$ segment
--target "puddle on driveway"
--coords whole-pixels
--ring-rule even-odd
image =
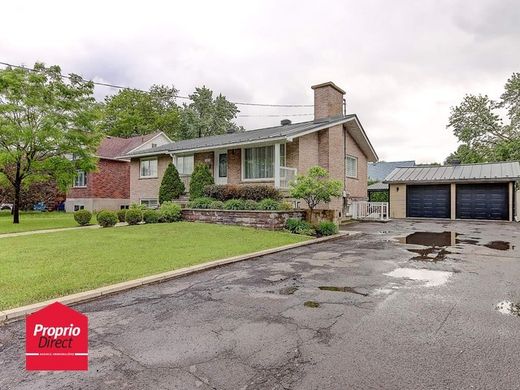
[[[430,287],[439,286],[445,284],[453,273],[452,272],[431,270],[425,269],[403,268],[398,268],[390,272],[385,274],[385,275],[397,278],[404,278],[419,281],[424,281],[426,287]]]
[[[491,249],[506,251],[507,250],[514,250],[515,248],[516,247],[509,242],[503,241],[492,241],[488,243],[483,246],[490,248]]]
[[[318,302],[314,301],[308,301],[304,302],[304,304],[305,307],[313,308],[317,308],[321,305]]]
[[[496,307],[496,308],[499,312],[503,314],[510,315],[520,316],[520,304],[516,303],[516,304],[509,301],[503,301],[499,303],[498,303]]]
[[[321,290],[327,291],[342,292],[347,292],[364,296],[368,296],[368,293],[362,293],[356,290],[355,288],[351,287],[345,287],[327,286],[319,286],[318,288]]]
[[[465,244],[483,246],[491,249],[504,251],[509,250],[514,250],[515,246],[506,241],[494,241],[484,244],[480,244],[477,238],[473,237],[460,237],[461,234],[451,231],[446,231],[442,232],[415,232],[403,237],[399,237],[398,241],[403,244],[419,245],[429,247],[425,249],[407,249],[408,251],[417,254],[411,259],[415,260],[435,262],[445,260],[446,256],[451,253],[445,249],[445,247],[452,246],[459,244]]]
[[[415,232],[404,237],[399,237],[399,242],[406,244],[420,245],[424,246],[435,247],[442,247],[451,246],[455,245],[456,239],[456,233],[454,232],[446,231],[438,233],[432,232]]]
[[[406,249],[410,252],[418,254],[414,258],[413,256],[412,260],[425,261],[436,262],[445,260],[446,255],[453,253],[444,248],[430,247],[431,248],[419,249]]]
[[[300,287],[294,286],[288,286],[290,287],[286,287],[279,290],[279,294],[284,295],[291,295],[295,293],[299,288]]]

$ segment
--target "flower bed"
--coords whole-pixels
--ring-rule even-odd
[[[244,226],[267,229],[274,230],[282,230],[288,219],[305,219],[306,212],[302,210],[280,211],[282,210],[254,210],[250,211],[244,210],[231,210],[209,209],[197,209],[187,208],[182,210],[182,217],[185,221],[214,223],[219,224]]]

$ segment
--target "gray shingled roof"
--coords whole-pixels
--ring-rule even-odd
[[[415,166],[415,160],[408,160],[406,161],[392,161],[390,162],[384,161],[369,163],[368,166],[368,178],[374,180],[381,181],[385,179],[395,168],[407,167],[411,167]]]
[[[387,190],[389,189],[389,185],[385,183],[380,182],[376,182],[368,186],[367,189],[369,191],[382,191]]]
[[[444,166],[420,167],[420,166],[405,168],[398,168],[391,172],[384,180],[385,183],[432,183],[462,181],[475,181],[479,182],[486,181],[515,181],[520,179],[520,163],[516,161],[514,162],[506,162],[475,164],[467,164]]]
[[[301,133],[331,126],[345,122],[350,119],[355,118],[356,114],[352,114],[344,116],[297,123],[283,126],[279,126],[247,131],[185,140],[163,145],[159,147],[128,154],[128,157],[150,154],[169,153],[187,151],[210,149],[214,149],[220,146],[237,144],[238,145],[246,143],[258,141],[288,138],[299,135]]]

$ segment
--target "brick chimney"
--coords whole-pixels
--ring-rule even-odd
[[[343,115],[343,98],[345,91],[340,88],[331,81],[311,86],[314,91],[314,120],[330,117],[334,117]]]

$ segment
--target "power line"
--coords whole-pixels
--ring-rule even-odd
[[[276,104],[258,103],[236,102],[229,102],[238,105],[246,106],[269,107],[286,107],[284,108],[293,107],[301,107],[299,108],[308,107],[312,107],[315,105],[309,104]],[[149,91],[142,90],[137,88],[127,87],[110,83],[98,82],[91,80],[90,81],[95,85],[107,87],[118,89],[129,89],[147,93]],[[17,65],[12,64],[0,61],[0,64],[7,66],[36,72],[35,69]],[[176,95],[177,99],[192,100],[188,96]],[[71,79],[69,75],[60,74],[61,78]]]

